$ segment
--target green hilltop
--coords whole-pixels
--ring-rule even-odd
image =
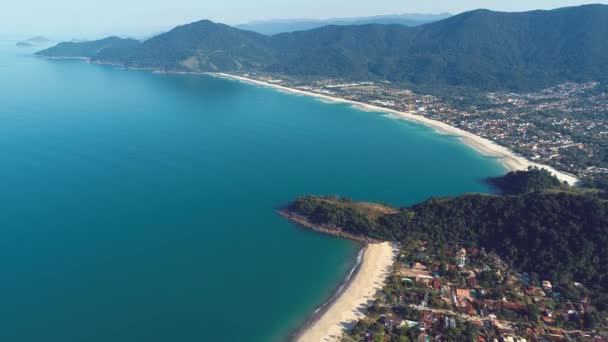
[[[132,39],[125,39],[113,36],[99,40],[82,42],[62,42],[55,46],[36,53],[38,56],[53,57],[75,58],[77,57],[84,58],[95,58],[102,52],[115,49],[128,49],[133,48],[139,45],[139,41]]]

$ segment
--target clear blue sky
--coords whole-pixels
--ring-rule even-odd
[[[363,16],[402,13],[436,13],[443,12],[458,13],[469,10],[480,8],[508,11],[520,11],[534,9],[545,9],[583,4],[590,2],[571,0],[426,0],[237,0],[6,0],[0,7],[0,37],[41,34],[57,38],[93,38],[109,34],[121,34],[143,36],[161,31],[176,25],[203,19],[208,19],[229,24],[234,24],[263,19],[286,18],[317,18]]]

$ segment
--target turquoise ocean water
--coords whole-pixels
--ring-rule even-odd
[[[357,251],[355,243],[302,230],[277,215],[274,210],[300,194],[336,194],[404,206],[430,197],[489,190],[479,180],[505,172],[495,160],[483,156],[449,136],[438,135],[430,128],[385,117],[380,113],[361,112],[343,104],[326,104],[312,98],[280,93],[273,90],[205,76],[164,75],[119,69],[71,60],[45,60],[30,56],[35,49],[14,49],[14,42],[0,42],[0,341],[30,342],[217,341],[272,341],[284,339],[326,300],[350,269]]]

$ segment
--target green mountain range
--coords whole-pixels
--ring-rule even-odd
[[[344,26],[327,26],[311,30],[269,36],[239,29],[205,20],[181,26],[141,43],[114,37],[88,43],[63,43],[37,54],[45,56],[75,56],[88,57],[95,61],[117,63],[132,67],[174,71],[209,72],[272,72],[296,75],[336,77],[357,80],[386,80],[399,83],[424,86],[460,86],[490,90],[496,89],[525,90],[539,89],[564,81],[606,81],[608,75],[608,5],[586,5],[546,11],[509,13],[478,10],[464,13],[439,21],[415,27],[376,24]]]

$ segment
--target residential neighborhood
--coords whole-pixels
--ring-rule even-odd
[[[534,273],[517,273],[493,253],[480,248],[449,247],[437,246],[424,241],[414,241],[406,246],[402,246],[392,273],[379,297],[367,312],[367,318],[358,322],[344,341],[521,341],[608,341],[608,336],[597,333],[605,323],[596,312],[583,283],[554,284]]]

